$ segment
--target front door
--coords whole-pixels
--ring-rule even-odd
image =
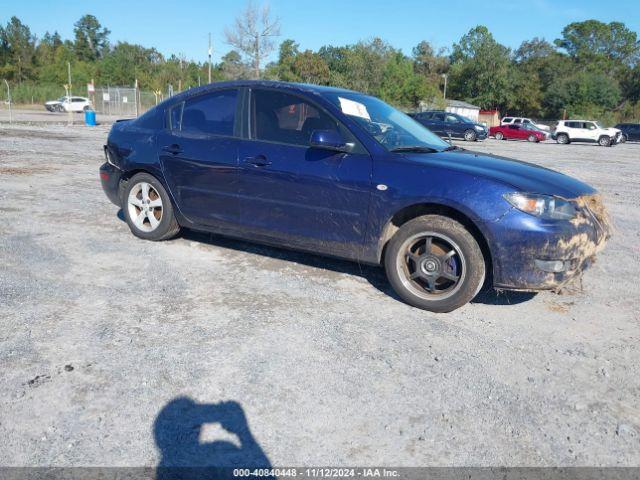
[[[365,232],[371,189],[372,158],[347,129],[318,105],[300,96],[268,89],[252,90],[250,103],[251,121],[251,138],[243,141],[240,148],[239,211],[248,234],[267,239],[273,239],[282,244],[314,251],[354,257],[359,255]],[[313,130],[337,130],[353,147],[350,154],[308,147]]]
[[[455,115],[450,114],[446,112],[444,119],[444,129],[446,136],[459,137],[463,136],[464,132],[466,128]]]
[[[236,198],[238,173],[238,149],[240,140],[237,136],[236,117],[238,89],[227,89],[205,94],[174,105],[169,111],[167,121],[167,128],[160,133],[157,140],[161,164],[170,190],[181,213],[190,220],[198,224],[223,227],[230,226],[237,222],[238,207]]]

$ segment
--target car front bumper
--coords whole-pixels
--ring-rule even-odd
[[[604,247],[611,234],[610,221],[598,194],[578,198],[580,209],[579,216],[570,221],[547,221],[524,213],[514,208],[494,224],[493,233],[495,239],[492,251],[494,287],[515,290],[559,290],[572,280],[581,275],[595,260],[597,255]]]

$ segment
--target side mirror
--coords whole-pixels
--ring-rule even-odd
[[[343,152],[349,152],[351,145],[347,143],[337,131],[331,130],[314,130],[311,135],[310,140],[310,147],[315,148]]]

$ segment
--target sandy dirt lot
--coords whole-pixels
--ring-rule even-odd
[[[173,242],[152,243],[136,239],[100,189],[98,171],[108,127],[0,126],[0,465],[119,465],[124,466],[216,462],[226,458],[272,465],[599,465],[640,465],[640,294],[640,143],[606,147],[487,141],[463,146],[537,163],[575,176],[601,189],[615,221],[615,236],[584,279],[584,291],[572,295],[484,293],[470,304],[450,314],[434,314],[409,307],[394,297],[381,270],[189,232]]]

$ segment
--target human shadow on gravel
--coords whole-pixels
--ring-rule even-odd
[[[160,480],[225,479],[235,478],[233,470],[239,468],[271,468],[271,464],[263,450],[252,435],[242,408],[237,402],[232,401],[213,404],[200,404],[187,397],[177,397],[164,406],[155,419],[153,430],[156,444],[161,453],[161,459],[156,469],[156,479]],[[205,426],[218,427],[218,434],[227,438],[212,441],[202,437],[207,434]]]

